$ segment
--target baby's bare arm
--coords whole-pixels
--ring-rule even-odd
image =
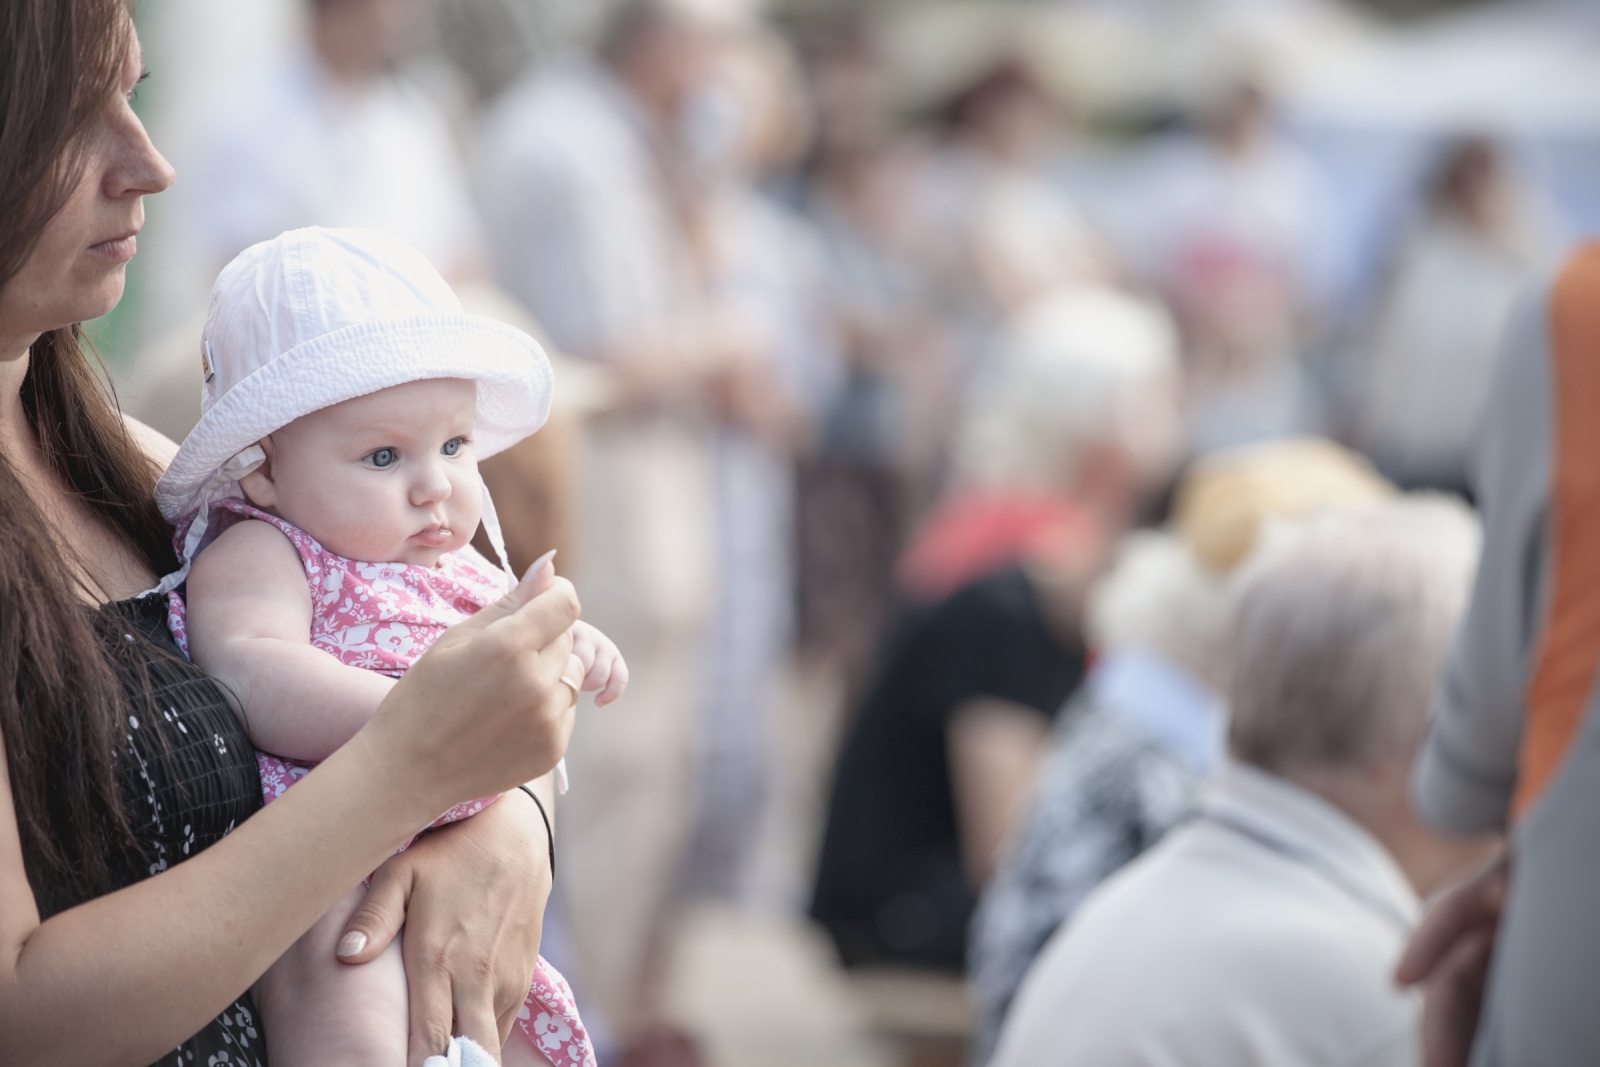
[[[297,551],[283,533],[266,522],[246,520],[228,529],[197,557],[188,579],[188,619],[190,650],[195,662],[225,686],[241,711],[252,743],[263,751],[294,759],[320,761],[349,740],[369,719],[395,682],[390,678],[344,664],[310,644],[313,609],[306,576]]]

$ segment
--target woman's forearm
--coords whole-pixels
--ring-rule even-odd
[[[566,746],[573,722],[573,700],[558,680],[571,658],[570,630],[580,609],[573,589],[546,571],[440,636],[357,735],[285,795],[199,856],[138,884],[41,922],[26,871],[0,737],[0,1062],[141,1066],[162,1057],[224,1009],[337,900],[411,836],[455,802],[501,790],[553,766]]]
[[[148,880],[59,914],[23,934],[14,919],[2,920],[4,956],[0,965],[0,1062],[145,1065],[203,1027],[248,987],[321,914],[433,816],[433,802],[390,774],[383,756],[364,734],[266,809],[200,855]],[[20,849],[0,860],[3,878],[21,870]],[[0,899],[14,900],[15,886],[6,886]]]

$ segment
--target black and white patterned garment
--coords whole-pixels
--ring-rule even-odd
[[[128,696],[127,746],[121,764],[125,804],[143,855],[122,855],[113,861],[113,878],[117,889],[132,884],[190,858],[221,839],[261,807],[261,788],[255,755],[240,722],[215,682],[181,656],[166,629],[166,607],[159,596],[105,605],[95,623],[111,650]],[[251,998],[247,991],[211,1023],[151,1067],[267,1067],[265,1045]],[[83,901],[83,893],[67,886],[35,887],[42,915],[46,917]]]
[[[969,931],[969,972],[980,1014],[971,1063],[985,1064],[993,1050],[1004,1015],[1028,968],[1057,928],[1099,884],[1193,814],[1201,778],[1189,765],[1135,724],[1093,703],[1086,689],[1075,698],[1061,716],[1053,748],[1042,771],[1030,813],[1015,846],[982,896]]]

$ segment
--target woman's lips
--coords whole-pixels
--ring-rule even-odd
[[[131,233],[91,246],[89,251],[102,255],[116,262],[124,263],[132,259],[137,251],[137,233]]]
[[[425,548],[441,548],[447,546],[452,538],[452,532],[450,528],[445,526],[432,526],[422,530],[413,536],[412,540]]]

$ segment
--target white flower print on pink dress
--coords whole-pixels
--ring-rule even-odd
[[[443,557],[435,569],[396,563],[371,564],[350,560],[324,549],[314,538],[290,523],[234,498],[215,504],[208,534],[212,538],[242,519],[257,519],[274,525],[287,536],[301,557],[314,605],[311,643],[345,664],[395,677],[402,675],[448,627],[466,619],[507,592],[509,578],[469,547]],[[560,1067],[596,1067],[594,1052],[566,979],[541,956],[525,1003],[518,1016],[518,1028],[545,1058]],[[310,772],[313,765],[258,752],[264,803],[273,801]],[[168,593],[169,626],[180,649],[187,655],[186,608],[178,592]],[[499,798],[491,797],[456,806],[430,824],[430,828],[474,815]],[[175,542],[180,546],[193,517],[178,526]]]

